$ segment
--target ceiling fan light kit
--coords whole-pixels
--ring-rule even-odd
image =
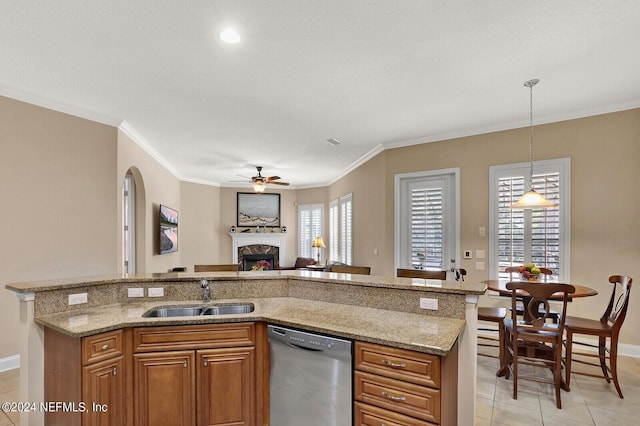
[[[528,185],[530,189],[516,202],[509,206],[510,209],[524,209],[547,208],[555,207],[559,205],[546,199],[544,196],[533,189],[533,87],[540,81],[537,79],[532,79],[525,82],[524,86],[529,88],[530,92],[530,136],[529,140],[530,162],[530,173]]]
[[[278,181],[281,179],[279,176],[274,176],[266,177],[261,175],[262,166],[256,166],[258,174],[251,178],[252,187],[256,193],[263,193],[268,185],[271,184],[286,186],[290,184],[287,182]]]

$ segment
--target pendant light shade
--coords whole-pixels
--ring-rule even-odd
[[[510,209],[526,209],[549,208],[558,206],[558,205],[546,199],[544,196],[533,189],[533,87],[540,81],[537,79],[531,79],[523,84],[530,89],[530,139],[529,143],[530,153],[530,162],[529,191],[524,194],[517,202],[509,206]]]

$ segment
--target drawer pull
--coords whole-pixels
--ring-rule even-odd
[[[106,350],[110,347],[109,346],[108,344],[104,344],[102,347],[102,350]]]
[[[112,374],[115,376],[117,376],[118,372],[117,367],[114,367],[112,371]]]
[[[386,359],[382,359],[381,362],[383,364],[390,367],[399,368],[405,368],[407,367],[406,363],[395,363],[390,361]]]
[[[404,396],[395,396],[390,394],[385,391],[382,391],[381,394],[388,399],[395,401],[406,401],[406,397]]]
[[[184,360],[183,363],[183,365],[185,368],[188,367],[188,363],[187,360]]]
[[[208,360],[206,359],[204,359],[203,362],[204,367],[207,367],[208,365]]]

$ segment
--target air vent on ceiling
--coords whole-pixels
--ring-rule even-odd
[[[342,142],[335,138],[329,138],[331,139],[327,139],[326,142],[331,145],[334,146],[342,145]]]

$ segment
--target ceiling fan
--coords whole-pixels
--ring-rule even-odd
[[[273,184],[287,186],[290,184],[287,182],[282,182],[278,180],[282,179],[278,176],[274,176],[266,177],[261,175],[262,166],[256,166],[258,174],[250,178],[255,192],[260,193],[264,192],[268,184]]]

